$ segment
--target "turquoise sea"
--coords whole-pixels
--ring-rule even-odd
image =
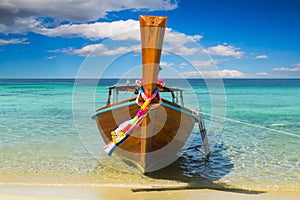
[[[118,83],[117,79],[108,79],[97,81],[97,87],[92,80],[54,79],[5,79],[0,81],[0,183],[53,184],[112,184],[157,185],[162,186],[184,184],[195,187],[212,187],[267,191],[272,190],[300,191],[300,79],[223,79],[223,86],[215,84],[213,80],[206,81],[198,79],[190,79],[182,85],[185,92],[185,106],[192,107],[199,104],[204,114],[205,122],[209,131],[209,138],[211,146],[211,158],[207,161],[198,149],[192,149],[183,153],[179,159],[166,168],[145,176],[138,173],[125,164],[116,156],[109,158],[103,151],[103,143],[97,129],[95,122],[90,118],[96,108],[104,106],[107,99],[106,87]],[[194,145],[201,144],[201,140],[195,126],[188,145]],[[166,85],[181,84],[176,80],[166,80]],[[133,97],[133,94],[125,93],[124,98]],[[215,118],[211,114],[219,116]]]

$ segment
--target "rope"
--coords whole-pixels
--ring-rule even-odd
[[[206,113],[205,113],[201,111],[202,112],[198,112],[200,113],[204,115],[205,115],[221,119],[228,121],[229,121],[242,124],[258,128],[267,130],[280,133],[283,134],[292,136],[300,138],[300,135],[298,135],[294,133],[283,131],[279,130],[266,127],[262,126],[249,123],[234,119],[228,118],[223,117],[210,114]]]

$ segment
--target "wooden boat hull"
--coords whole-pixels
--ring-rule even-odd
[[[140,168],[143,173],[154,171],[166,166],[178,158],[178,153],[184,145],[192,130],[197,119],[190,110],[169,101],[163,99],[162,104],[152,109],[149,115],[145,118],[143,123],[122,143],[118,147],[114,153],[126,158],[136,164]],[[134,117],[140,108],[140,106],[135,103],[135,98],[134,98],[106,106],[97,110],[92,118],[96,120],[98,128],[105,143],[108,144],[111,140],[111,131],[123,122]]]

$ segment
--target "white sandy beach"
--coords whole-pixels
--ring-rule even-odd
[[[199,200],[203,199],[208,200],[216,199],[225,200],[238,199],[253,200],[251,199],[260,200],[270,199],[273,200],[281,200],[283,199],[296,200],[300,199],[300,192],[266,192],[268,193],[260,192],[253,192],[249,193],[245,192],[227,191],[222,191],[210,189],[178,189],[166,188],[165,190],[152,188],[146,188],[145,190],[141,188],[122,187],[110,186],[75,186],[53,185],[21,185],[5,184],[0,186],[0,199],[3,200],[61,200],[97,200],[101,199],[110,200],[120,199],[125,200],[141,200],[164,199],[191,200]]]

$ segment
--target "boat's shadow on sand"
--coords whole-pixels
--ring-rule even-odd
[[[208,160],[203,156],[199,155],[199,152],[195,151],[188,151],[182,155],[179,159],[167,167],[157,171],[148,173],[147,174],[148,177],[156,179],[173,180],[175,181],[187,183],[187,186],[174,187],[152,188],[146,188],[132,189],[132,191],[137,192],[155,191],[176,190],[204,189],[209,189],[232,192],[238,193],[253,194],[257,194],[264,193],[264,191],[254,191],[236,188],[228,185],[214,182],[220,179],[231,172],[234,166],[229,158],[225,156],[223,151],[225,150],[224,144],[220,144],[215,147]]]

